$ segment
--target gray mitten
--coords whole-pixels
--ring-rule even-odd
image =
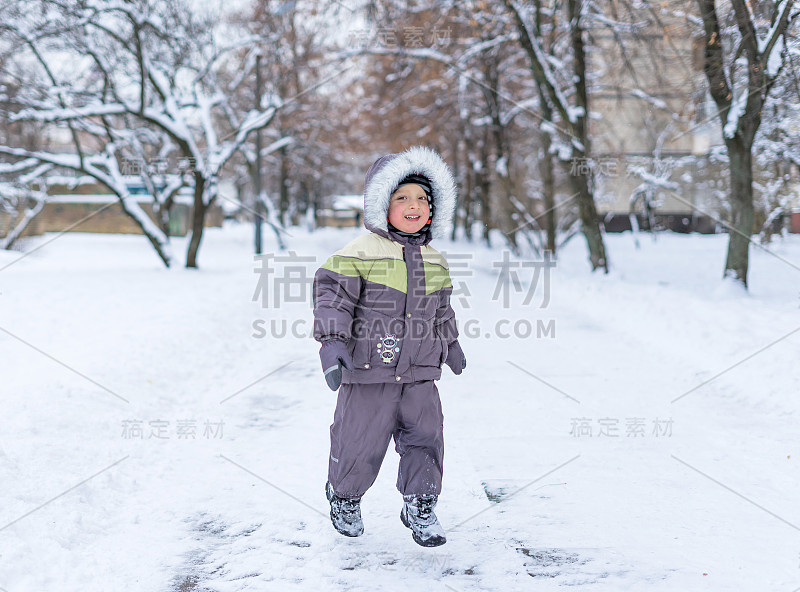
[[[466,359],[460,345],[456,339],[448,347],[448,353],[445,362],[456,375],[460,375],[466,366]]]
[[[342,367],[348,370],[352,370],[353,366],[353,361],[351,356],[344,341],[336,339],[331,339],[324,342],[320,349],[320,357],[326,382],[331,390],[336,391],[341,384],[342,378]]]

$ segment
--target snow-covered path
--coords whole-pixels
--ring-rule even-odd
[[[401,498],[394,487],[398,457],[390,447],[381,475],[362,503],[366,532],[359,540],[342,538],[330,527],[323,490],[327,465],[328,430],[336,397],[321,380],[316,343],[308,337],[311,313],[307,297],[280,304],[252,302],[258,281],[246,226],[208,232],[197,271],[163,269],[140,237],[68,235],[13,264],[20,254],[0,252],[0,285],[0,399],[3,409],[0,455],[0,589],[16,592],[31,590],[410,590],[549,590],[572,585],[594,590],[796,590],[800,585],[800,539],[797,351],[800,343],[800,241],[797,236],[771,247],[781,258],[753,249],[749,296],[719,282],[727,237],[665,235],[635,251],[629,234],[608,236],[612,273],[605,277],[588,273],[584,246],[575,239],[562,254],[549,286],[549,303],[542,309],[542,285],[529,306],[511,285],[507,310],[491,298],[497,287],[499,251],[465,243],[433,245],[447,252],[470,254],[469,298],[455,302],[469,367],[460,378],[446,370],[439,384],[445,415],[446,456],[443,494],[436,512],[448,532],[448,544],[433,550],[416,546],[398,518]],[[315,260],[302,263],[310,272],[358,231],[329,229],[312,235],[293,228],[290,249]],[[515,326],[535,326],[530,338],[500,337]],[[287,336],[269,337],[271,323],[290,325]],[[555,332],[536,337],[536,320]],[[526,290],[532,272],[519,269]]]

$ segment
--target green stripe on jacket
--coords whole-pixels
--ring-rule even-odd
[[[323,264],[322,268],[347,277],[361,277],[366,280],[395,289],[403,293],[407,293],[407,270],[405,262],[394,259],[375,259],[367,260],[337,255],[333,255]],[[424,262],[425,294],[429,295],[444,288],[453,287],[448,271],[444,268],[437,264]]]

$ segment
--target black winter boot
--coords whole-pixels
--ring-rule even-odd
[[[339,533],[346,536],[355,537],[359,536],[364,533],[364,528],[360,510],[360,498],[341,498],[335,494],[330,483],[326,481],[326,496],[331,505],[330,515],[333,526]]]
[[[433,547],[442,545],[446,543],[445,533],[433,510],[437,502],[437,496],[413,496],[406,499],[400,515],[401,520],[405,526],[411,529],[413,540],[418,544],[425,547]]]

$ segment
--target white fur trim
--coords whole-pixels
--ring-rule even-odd
[[[364,221],[373,227],[386,231],[388,226],[386,220],[391,193],[402,179],[413,172],[425,175],[431,182],[433,196],[434,212],[430,230],[432,238],[442,238],[447,236],[451,226],[457,199],[456,184],[450,169],[438,153],[428,147],[416,146],[398,154],[384,165],[370,180],[365,190]]]

